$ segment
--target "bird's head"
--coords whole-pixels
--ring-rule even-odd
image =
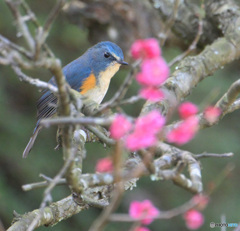
[[[101,73],[110,70],[116,69],[118,70],[121,65],[127,65],[128,63],[124,61],[124,56],[122,51],[120,47],[117,45],[113,43],[108,41],[104,41],[97,44],[88,50],[88,57],[90,58],[91,66],[95,75],[98,76],[100,72]]]

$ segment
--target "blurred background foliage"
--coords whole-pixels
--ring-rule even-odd
[[[38,174],[42,173],[53,178],[62,165],[62,151],[53,151],[56,144],[55,138],[56,128],[44,129],[40,134],[28,159],[22,159],[22,152],[30,137],[36,121],[36,102],[41,93],[35,87],[21,82],[9,67],[0,66],[0,219],[6,228],[10,226],[14,210],[21,214],[38,208],[41,202],[43,189],[34,190],[29,192],[23,192],[21,188],[23,184],[41,181]],[[210,203],[204,212],[205,224],[200,230],[208,230],[210,221],[219,222],[221,215],[226,215],[226,222],[239,222],[240,189],[239,185],[240,177],[240,163],[239,152],[240,134],[239,111],[227,116],[217,125],[200,131],[194,140],[181,148],[189,150],[194,153],[210,152],[217,153],[234,152],[234,157],[230,159],[205,159],[201,161],[204,186],[206,191],[219,180],[220,184],[211,196]],[[150,182],[149,177],[145,177],[138,182],[138,187],[131,191],[126,192],[124,198],[118,211],[127,213],[130,201],[149,199],[161,210],[167,210],[180,205],[192,197],[190,193],[174,185],[169,181]],[[79,29],[77,26],[70,24],[64,15],[60,14],[54,24],[47,40],[48,44],[58,58],[59,57],[64,65],[81,55],[91,45],[87,39],[88,31]],[[215,103],[234,81],[238,79],[240,72],[238,63],[233,63],[210,76],[197,86],[186,100],[190,100],[198,105],[202,109],[209,104]],[[48,228],[42,227],[37,230],[87,230],[92,222],[100,213],[99,209],[92,208],[54,226]],[[0,33],[18,44],[22,43],[21,39],[16,36],[15,26],[12,15],[4,3],[0,0]],[[97,143],[86,144],[87,156],[84,162],[84,172],[93,172],[97,159],[110,154],[111,150]],[[151,230],[173,230],[186,230],[185,224],[181,216],[171,220],[157,221],[150,225]],[[37,16],[40,22],[43,23],[55,1],[34,0],[28,2]],[[128,71],[127,67],[122,69],[112,80],[110,88],[105,100],[109,99],[119,87]],[[169,61],[183,50],[167,43],[163,50],[164,57]],[[52,195],[55,202],[71,193],[66,186],[57,186],[54,190]],[[35,70],[26,72],[31,76],[48,81],[52,74],[45,70]],[[136,106],[128,106],[123,109],[128,113],[137,116],[143,102],[139,102]],[[120,224],[114,223],[107,226],[106,230],[127,230],[129,224]],[[138,92],[138,84],[134,82],[129,90],[128,97]],[[234,170],[224,179],[223,175],[227,165],[235,166]]]

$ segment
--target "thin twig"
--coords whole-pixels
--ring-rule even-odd
[[[0,58],[0,64],[3,65],[9,65],[10,63],[9,59],[8,59],[1,57]]]
[[[164,32],[161,32],[159,35],[159,36],[161,40],[161,47],[163,47],[168,37],[169,32],[171,29],[176,19],[177,14],[180,1],[179,0],[175,0],[174,3],[173,11],[172,14],[168,20],[165,24]]]
[[[46,39],[49,34],[49,31],[53,22],[59,13],[63,6],[66,1],[65,0],[61,0],[57,2],[57,3],[52,10],[49,15],[43,27],[38,27],[38,35],[36,36],[35,51],[34,58],[36,61],[40,53],[41,46],[45,43]]]
[[[31,51],[33,51],[35,43],[33,38],[26,23],[26,22],[20,12],[19,8],[19,4],[21,4],[21,2],[17,3],[15,1],[15,3],[10,0],[5,0],[5,1],[12,13],[15,18],[16,21],[18,25],[19,30],[20,29],[23,36],[25,40]]]
[[[178,216],[193,208],[197,205],[196,201],[193,200],[195,199],[191,199],[191,200],[180,206],[176,208],[166,211],[160,211],[160,214],[156,217],[154,218],[155,220],[170,219],[174,217]],[[110,221],[123,222],[128,222],[141,221],[143,218],[134,219],[129,216],[130,215],[122,214],[112,214],[109,218]]]
[[[111,106],[112,107],[121,106],[119,105],[123,106],[121,105],[133,104],[141,100],[142,99],[141,97],[137,95],[138,96],[133,96],[129,98],[122,100],[123,101],[113,103]]]
[[[204,158],[212,157],[221,158],[226,158],[231,157],[235,154],[233,153],[225,153],[221,154],[209,153],[204,153],[200,154],[196,154],[192,155],[195,156],[193,157],[197,159]]]
[[[41,26],[37,19],[35,14],[34,13],[30,8],[28,4],[23,0],[22,1],[22,6],[25,11],[25,13],[29,16],[31,21],[32,21],[36,28],[37,28]]]
[[[56,18],[66,1],[67,0],[59,0],[50,13],[44,25],[44,28],[43,29],[45,33],[49,33],[50,28],[53,22]]]
[[[238,99],[235,101],[230,105],[225,113],[230,113],[236,110],[240,109],[240,99]]]
[[[105,118],[97,117],[88,117],[82,116],[84,117],[65,117],[51,118],[43,119],[40,123],[42,126],[47,127],[54,125],[99,125],[106,126],[111,124],[114,118],[114,117]]]
[[[90,125],[86,125],[86,128],[97,136],[101,141],[109,146],[113,146],[115,144],[115,140],[108,138],[105,134],[100,131],[95,127]]]
[[[40,188],[49,186],[51,182],[52,181],[41,181],[43,182],[39,182],[28,184],[22,185],[22,190],[25,191],[29,191],[31,190]],[[66,179],[63,178],[59,180],[57,184],[56,182],[56,185],[66,185]]]
[[[26,57],[30,59],[31,59],[31,53],[24,49],[23,47],[19,46],[16,44],[12,42],[8,39],[1,35],[0,36],[0,42],[1,40],[4,44],[13,49],[16,51],[17,51]]]
[[[216,124],[227,114],[232,112],[240,108],[240,100],[238,99],[237,98],[240,93],[240,80],[237,80],[231,85],[227,91],[218,101],[215,105],[215,107],[219,108],[221,110],[221,114],[218,117],[214,122],[210,123],[206,120],[203,113],[199,114],[200,121],[199,123],[201,128],[203,128],[215,125]]]
[[[120,176],[122,161],[122,154],[121,143],[119,142],[117,142],[115,146],[115,151],[113,156],[114,170],[115,180],[120,183],[115,184],[115,188],[113,192],[113,196],[110,204],[104,209],[102,213],[99,217],[93,224],[90,228],[89,231],[94,231],[98,230],[99,231],[103,230],[103,229],[107,223],[110,215],[114,212],[119,204],[121,199],[124,192],[124,185]]]
[[[175,63],[180,61],[185,57],[192,51],[196,49],[197,43],[198,43],[203,32],[203,20],[201,14],[197,15],[198,17],[198,30],[195,38],[186,51],[181,54],[173,59],[173,60],[168,63],[169,67],[170,67],[175,64]],[[204,5],[203,3],[201,6],[202,10],[204,6]]]
[[[31,84],[32,85],[36,86],[37,88],[46,89],[50,90],[51,92],[56,93],[58,92],[58,88],[55,86],[49,83],[47,83],[38,79],[35,79],[30,77],[23,73],[20,67],[16,65],[12,65],[12,69],[14,70],[18,77],[19,77],[20,81],[23,81]]]
[[[22,1],[22,6],[26,13],[26,14],[30,16],[30,19],[38,30],[39,27],[41,27],[41,25],[37,19],[35,14],[34,13],[30,8],[28,4],[24,1]],[[44,43],[43,46],[47,53],[48,53],[49,57],[55,58],[53,57],[55,57],[53,53],[46,43]],[[35,52],[36,54],[36,51]]]
[[[219,188],[219,187],[232,172],[234,170],[235,166],[233,163],[229,163],[224,167],[225,168],[220,171],[212,182],[214,182],[214,184],[210,185],[212,186],[208,188],[207,193],[209,195],[210,195]]]
[[[154,148],[153,148],[148,151],[144,150],[141,150],[138,152],[140,157],[141,158],[144,165],[149,172],[150,174],[154,174],[155,172],[155,167],[153,162],[154,152]]]
[[[240,79],[236,81],[235,81],[230,87],[227,91],[216,104],[215,106],[221,109],[222,112],[224,113],[233,102],[234,104],[234,102],[240,93]]]

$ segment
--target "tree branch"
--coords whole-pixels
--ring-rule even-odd
[[[43,89],[47,89],[54,93],[58,93],[58,88],[53,85],[52,84],[41,81],[42,80],[32,78],[23,73],[21,69],[16,65],[12,65],[12,68],[15,72],[18,77],[19,77],[20,81],[23,81],[31,84],[32,85],[36,86],[38,88]]]
[[[141,114],[148,112],[154,108],[160,110],[163,115],[168,115],[171,111],[178,103],[181,100],[190,94],[191,89],[197,86],[197,84],[208,76],[213,74],[217,70],[236,59],[240,58],[240,30],[238,29],[240,26],[240,13],[237,6],[233,7],[232,5],[227,5],[223,8],[219,1],[215,1],[214,8],[211,4],[207,7],[211,14],[214,15],[218,12],[218,9],[221,10],[221,14],[217,14],[216,18],[217,16],[219,26],[228,28],[225,32],[224,37],[218,39],[204,49],[201,53],[196,56],[187,57],[180,62],[177,69],[165,83],[162,87],[165,97],[161,102],[156,103],[146,102],[142,110]],[[232,19],[226,18],[226,21],[223,13],[230,12],[235,16]]]
[[[89,208],[89,206],[85,204],[80,206],[74,202],[72,195],[69,196],[57,202],[55,202],[48,206],[43,209],[43,213],[40,217],[39,221],[35,224],[34,228],[37,228],[44,225],[48,226],[49,225],[53,226],[62,220],[71,217],[71,216]],[[17,218],[13,224],[7,231],[26,231],[34,219],[42,213],[41,209],[37,209],[23,215],[19,218]]]
[[[20,7],[21,3],[22,2],[15,2],[11,0],[5,0],[5,1],[12,13],[15,18],[16,22],[18,26],[17,28],[20,29],[21,32],[25,40],[31,51],[33,51],[35,43],[33,38],[30,32],[26,23],[26,21],[22,15],[21,15],[19,7]]]

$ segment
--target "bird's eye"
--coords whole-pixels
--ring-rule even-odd
[[[105,52],[104,55],[105,58],[109,58],[110,57],[110,53],[109,52]]]

